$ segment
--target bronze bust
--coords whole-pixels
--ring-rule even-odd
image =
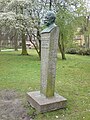
[[[48,11],[46,15],[45,16],[44,24],[46,24],[46,26],[50,26],[51,24],[55,23],[55,21],[56,17],[54,12],[52,11]]]
[[[51,31],[55,26],[56,28],[55,21],[56,17],[54,12],[52,11],[48,11],[46,15],[45,16],[44,23],[47,27],[40,33],[47,33]]]

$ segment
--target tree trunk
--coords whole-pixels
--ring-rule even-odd
[[[18,51],[18,44],[17,37],[14,41],[15,45],[14,47],[15,51]]]
[[[0,52],[1,50],[1,38],[0,40]]]
[[[40,26],[40,21],[38,21],[38,25],[37,32],[37,37],[39,44],[39,50],[38,55],[39,53],[39,57],[41,60],[41,40],[40,29],[39,30]],[[39,11],[38,13],[38,19],[39,17]]]
[[[28,55],[26,47],[26,37],[23,29],[22,34],[22,53],[20,54],[24,55]]]
[[[66,60],[65,53],[64,45],[63,34],[58,33],[60,34],[59,35],[58,46],[62,56],[62,60]],[[61,35],[61,36],[60,37],[60,35]]]
[[[88,42],[89,46],[89,50],[90,48],[90,36],[89,34],[89,40]]]
[[[89,16],[87,16],[86,21],[86,26],[84,26],[84,33],[85,31],[86,35],[84,35],[85,41],[85,48],[90,48],[90,38],[88,28],[89,30]]]
[[[51,10],[52,4],[52,0],[50,0],[49,6],[49,10]]]
[[[89,48],[89,36],[84,35],[86,36],[84,36],[85,40],[85,48]]]
[[[18,51],[18,40],[17,31],[14,39],[14,47],[15,51]]]
[[[89,49],[90,47],[90,36],[88,34],[87,39],[87,45]]]
[[[1,50],[1,29],[0,31],[0,52]]]
[[[22,33],[22,53],[20,54],[24,55],[28,55],[26,47],[26,38],[25,33],[23,28]],[[23,8],[24,7],[20,6],[21,13],[23,16]],[[22,23],[23,26],[23,21],[21,21]]]
[[[32,40],[32,35],[34,39],[35,42],[35,38],[36,36],[34,34],[30,35],[28,29],[26,29],[27,35],[29,36],[29,40],[33,45],[35,49],[39,56],[40,58],[40,54],[38,49],[38,45],[35,44]]]
[[[39,43],[39,52],[38,52],[40,59],[41,57],[41,39],[40,32],[41,31],[37,30],[37,36]]]

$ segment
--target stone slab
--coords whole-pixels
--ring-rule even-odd
[[[44,113],[44,112],[56,110],[61,108],[65,108],[66,107],[67,99],[63,97],[58,94],[55,93],[54,97],[48,98],[46,98],[42,93],[41,95],[40,91],[35,91],[33,92],[28,92],[27,95],[27,99],[31,106],[36,109],[39,113]]]

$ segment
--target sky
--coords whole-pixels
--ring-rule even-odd
[[[86,2],[87,10],[90,11],[90,0],[85,0]]]

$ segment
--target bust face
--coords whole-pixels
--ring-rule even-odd
[[[46,26],[50,26],[51,24],[55,23],[55,19],[56,19],[55,15],[53,11],[48,11],[45,17],[44,24],[46,24]]]

